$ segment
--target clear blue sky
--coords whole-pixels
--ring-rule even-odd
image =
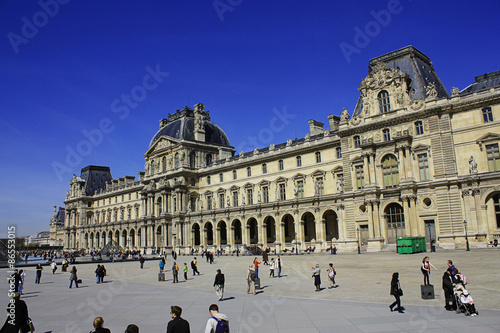
[[[114,179],[144,171],[144,155],[151,139],[158,129],[158,121],[182,106],[204,103],[216,123],[226,132],[232,145],[246,151],[253,149],[247,137],[256,137],[259,148],[303,136],[309,131],[307,120],[313,119],[328,123],[327,114],[339,115],[344,106],[351,114],[359,95],[357,88],[367,73],[369,59],[412,44],[431,58],[436,71],[448,90],[455,86],[462,89],[474,81],[474,76],[499,70],[499,23],[500,1],[301,1],[226,0],[214,1],[79,1],[58,0],[23,1],[5,0],[0,2],[0,132],[1,140],[0,205],[1,237],[5,237],[8,225],[17,225],[17,234],[22,236],[48,230],[53,205],[62,206],[71,176],[89,164],[110,166]],[[273,132],[267,131],[275,114],[273,109],[293,115],[293,120]],[[101,126],[106,132],[89,146],[83,131],[94,133]],[[353,47],[347,57],[341,45]],[[68,149],[78,152],[68,162]],[[368,37],[364,38],[355,35],[368,30]],[[136,97],[128,102],[121,96],[132,95]],[[148,72],[156,72],[155,80]]]

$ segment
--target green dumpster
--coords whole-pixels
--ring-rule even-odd
[[[426,242],[424,237],[408,237],[404,238],[399,238],[397,239],[397,243],[398,253],[407,254],[423,252],[426,252]]]

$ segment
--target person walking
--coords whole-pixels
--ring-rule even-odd
[[[395,298],[395,300],[389,307],[392,313],[394,306],[398,305],[397,306],[396,310],[400,313],[404,313],[403,309],[405,308],[401,307],[401,303],[400,298],[403,294],[399,281],[399,274],[398,272],[394,272],[392,276],[390,292],[390,295],[393,295]]]
[[[269,277],[273,277],[273,278],[275,277],[274,272],[275,274],[276,263],[274,259],[274,257],[271,261],[270,266],[269,264],[270,268],[269,266],[270,270],[270,274]]]
[[[183,271],[184,275],[184,278],[186,282],[188,278],[188,268],[187,263],[184,263]]]
[[[329,285],[328,289],[335,288],[339,285],[334,284],[336,283],[335,282],[336,271],[333,266],[333,263],[329,263],[329,269],[327,270],[328,274]]]
[[[104,265],[101,265],[100,278],[100,282],[103,283],[104,283],[104,276],[105,278],[107,271],[106,273],[106,269]]]
[[[194,259],[191,263],[191,267],[193,271],[193,276],[197,274],[200,275],[200,272],[198,270],[198,264],[197,259],[195,256]]]
[[[72,288],[73,281],[75,284],[77,289],[78,287],[77,269],[76,266],[73,266],[71,271],[70,274],[70,283],[69,288]]]
[[[429,279],[431,271],[430,270],[431,267],[437,270],[437,268],[433,265],[430,263],[429,258],[428,256],[425,256],[422,261],[421,270],[422,273],[424,277],[424,286],[430,285],[430,281]]]
[[[101,283],[101,266],[102,265],[98,264],[96,270],[95,269],[96,278],[96,282],[97,284]]]
[[[38,265],[37,263],[36,270],[36,275],[35,284],[40,284],[43,268],[40,263]]]
[[[190,326],[188,321],[182,318],[181,317],[182,312],[182,308],[178,306],[171,306],[171,310],[170,312],[172,319],[168,324],[167,327],[166,333],[190,333]]]
[[[52,261],[51,266],[52,272],[54,275],[57,270],[57,265],[55,261]]]
[[[143,269],[144,265],[145,259],[141,254],[139,257],[140,264],[140,268]]]
[[[217,273],[215,277],[214,283],[213,285],[215,288],[216,293],[219,298],[218,300],[220,301],[223,300],[224,288],[225,279],[224,274],[222,274],[220,269],[217,269]]]
[[[209,307],[209,312],[211,316],[207,321],[205,328],[205,333],[229,333],[229,322],[228,318],[225,314],[219,313],[219,308],[217,304],[211,304]]]
[[[13,300],[9,302],[7,309],[8,314],[14,313],[14,316],[8,315],[6,320],[3,326],[0,330],[0,332],[11,333],[9,332],[15,333],[19,332],[24,333],[30,332],[28,321],[30,320],[28,314],[28,309],[26,303],[20,299],[20,293],[16,292],[12,295]],[[14,304],[14,308],[12,310],[12,304]]]
[[[173,283],[178,283],[178,269],[179,271],[178,265],[174,261],[172,268]]]
[[[247,294],[251,293],[250,292],[251,289],[254,296],[255,294],[256,296],[255,286],[255,282],[256,276],[254,266],[255,265],[251,264],[247,272],[246,280],[248,285],[247,290]]]
[[[255,276],[257,278],[258,278],[258,274],[259,264],[261,264],[261,262],[258,262],[257,257],[255,257],[253,264],[254,262]]]
[[[281,278],[281,273],[283,266],[284,268],[283,262],[279,255],[278,254],[277,260],[275,261],[277,261],[276,265],[278,272],[278,277]]]
[[[455,284],[453,281],[452,272],[448,269],[443,275],[442,283],[442,287],[444,292],[445,304],[445,309],[449,311],[452,311],[457,309],[457,307],[454,295],[454,288]]]
[[[312,276],[314,279],[314,284],[316,288],[315,292],[316,291],[321,291],[320,284],[321,286],[320,271],[319,264],[315,264],[317,265],[314,267],[312,267]]]
[[[96,317],[94,320],[93,324],[94,328],[94,331],[90,333],[110,333],[112,332],[108,329],[103,327],[104,321],[102,317]]]
[[[21,269],[19,272],[20,279],[20,283],[18,288],[21,295],[23,294],[25,278],[26,278],[26,273],[25,271]]]

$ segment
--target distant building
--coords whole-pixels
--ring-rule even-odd
[[[52,246],[52,245],[50,241],[50,231],[41,231],[43,232],[39,232],[36,236],[28,236],[24,238],[24,245],[48,246]]]
[[[65,207],[60,207],[57,210],[57,206],[53,206],[53,216],[50,223],[50,229],[49,242],[51,246],[64,246],[64,238],[65,230],[64,232],[65,211]]]
[[[194,248],[234,250],[238,246],[253,244],[274,249],[279,253],[297,246],[301,251],[310,246],[322,251],[335,244],[340,251],[356,251],[359,242],[365,244],[368,251],[379,251],[402,236],[423,236],[436,239],[439,246],[452,249],[464,247],[466,229],[472,246],[484,247],[488,241],[500,237],[500,71],[476,77],[476,81],[463,90],[452,88],[450,95],[438,77],[429,58],[411,45],[370,60],[368,75],[361,81],[359,98],[352,116],[345,108],[339,116],[328,115],[326,129],[321,121],[309,120],[310,133],[301,138],[248,152],[235,152],[223,130],[212,122],[203,104],[180,110],[160,121],[160,129],[153,137],[145,154],[145,172],[139,172],[137,181],[132,175],[113,180],[109,167],[88,166],[72,178],[65,202],[64,245],[66,249],[100,249],[112,239],[126,249],[140,249],[149,252],[156,249],[173,249],[186,253]],[[242,132],[246,128],[235,121]]]

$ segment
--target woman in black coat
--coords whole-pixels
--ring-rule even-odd
[[[399,274],[398,272],[394,272],[392,276],[390,292],[390,295],[392,295],[395,297],[395,301],[389,306],[392,313],[394,306],[398,305],[396,309],[399,313],[403,313],[404,307],[401,307],[400,295],[401,297],[402,295],[402,291],[400,287],[399,280]]]
[[[444,291],[445,301],[445,309],[449,311],[451,311],[456,310],[456,306],[457,307],[454,295],[454,289],[455,283],[450,271],[448,270],[444,272],[443,278],[442,287]]]
[[[0,333],[19,333],[17,332],[25,333],[29,333],[28,318],[28,309],[26,303],[22,300],[20,300],[20,294],[17,292],[15,292],[13,297],[14,303],[14,308],[11,312],[9,307],[10,307],[12,303],[9,303],[8,312],[9,314],[5,323],[1,329],[0,328]]]

